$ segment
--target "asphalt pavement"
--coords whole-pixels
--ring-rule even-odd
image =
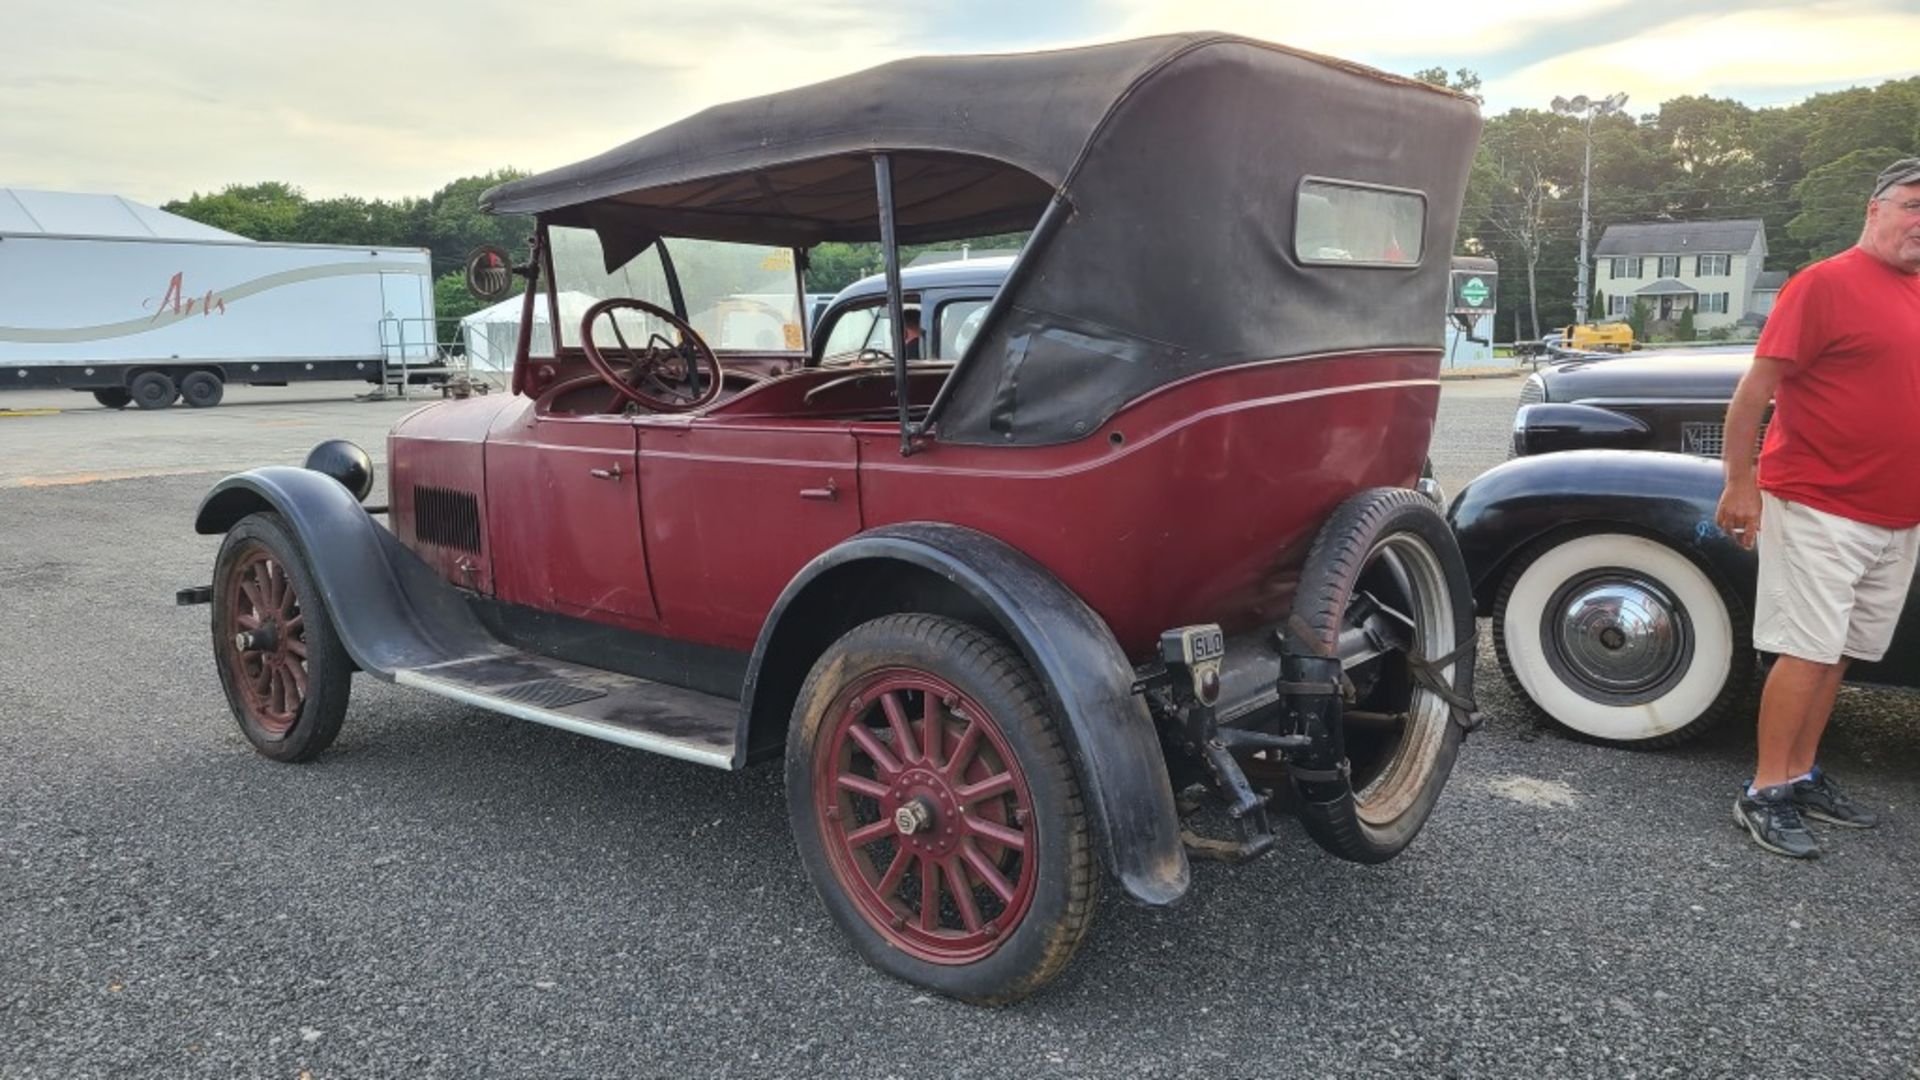
[[[1470,739],[1431,824],[1406,853],[1386,866],[1360,867],[1325,856],[1289,821],[1276,854],[1245,868],[1198,863],[1189,899],[1158,913],[1105,897],[1086,945],[1060,981],[1024,1005],[987,1011],[925,995],[870,970],[845,945],[806,884],[788,836],[778,770],[726,774],[525,724],[362,678],[336,748],[310,766],[282,766],[254,755],[230,719],[212,668],[206,608],[175,608],[174,589],[207,581],[216,541],[191,533],[191,512],[218,470],[299,458],[314,439],[342,433],[373,449],[402,405],[353,403],[344,390],[290,388],[203,413],[72,412],[0,418],[0,1077],[739,1076],[1920,1076],[1920,711],[1909,696],[1845,691],[1825,755],[1830,768],[1892,819],[1873,833],[1826,832],[1828,857],[1806,865],[1760,854],[1731,823],[1730,804],[1752,749],[1740,723],[1682,751],[1632,754],[1585,745],[1527,723],[1484,650],[1478,670],[1487,727]],[[1516,381],[1447,383],[1434,459],[1450,492],[1502,457]]]

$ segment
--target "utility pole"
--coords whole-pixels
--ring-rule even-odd
[[[1596,117],[1620,112],[1627,100],[1626,93],[1616,93],[1604,99],[1592,100],[1583,95],[1572,98],[1555,97],[1550,105],[1556,114],[1584,117],[1584,148],[1580,229],[1580,249],[1573,323],[1586,321],[1589,306],[1591,262],[1589,239],[1590,233],[1590,200],[1593,121]]]

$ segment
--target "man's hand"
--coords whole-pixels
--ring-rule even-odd
[[[1761,514],[1761,497],[1757,484],[1751,478],[1731,481],[1727,484],[1719,501],[1716,513],[1716,524],[1744,548],[1753,549],[1759,531]]]

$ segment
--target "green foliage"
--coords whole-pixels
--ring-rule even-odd
[[[1734,327],[1730,325],[1722,325],[1709,329],[1706,333],[1706,338],[1711,341],[1728,341],[1733,335]]]
[[[1471,96],[1475,101],[1484,101],[1481,91],[1483,84],[1481,76],[1476,72],[1464,67],[1459,68],[1451,77],[1443,66],[1435,66],[1412,73],[1411,77],[1418,81],[1448,89]]]
[[[1593,293],[1588,307],[1587,316],[1588,322],[1597,323],[1605,319],[1607,308],[1604,293],[1596,288]]]
[[[434,312],[437,320],[443,322],[456,321],[497,301],[484,301],[473,296],[466,286],[463,269],[456,269],[437,276],[434,281]]]
[[[1695,322],[1695,314],[1692,308],[1687,308],[1681,313],[1675,333],[1675,340],[1686,342],[1691,342],[1697,340],[1697,330]]]
[[[1635,342],[1643,342],[1648,340],[1648,331],[1652,310],[1645,300],[1636,298],[1626,321],[1631,329]]]
[[[1871,195],[1873,182],[1879,171],[1902,154],[1897,149],[1882,146],[1855,151],[1809,172],[1792,191],[1802,210],[1786,224],[1788,234],[1805,245],[1809,262],[1825,258],[1854,245],[1862,231],[1866,204]]]
[[[230,184],[217,194],[193,194],[188,199],[168,202],[160,209],[255,240],[291,242],[300,240],[299,223],[307,205],[305,197],[296,187],[280,182],[269,181],[250,185]]]

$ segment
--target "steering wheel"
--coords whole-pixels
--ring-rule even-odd
[[[624,409],[622,399],[659,413],[681,413],[698,409],[716,400],[723,391],[723,370],[715,353],[691,326],[671,312],[639,299],[613,298],[597,302],[583,314],[580,329],[582,350],[597,374],[619,393],[613,405]],[[627,342],[616,318],[608,320],[617,343],[616,356],[628,365],[625,375],[617,371],[594,341],[593,324],[603,316],[626,310],[638,311],[668,324],[679,336],[677,344],[656,331],[638,349]]]

